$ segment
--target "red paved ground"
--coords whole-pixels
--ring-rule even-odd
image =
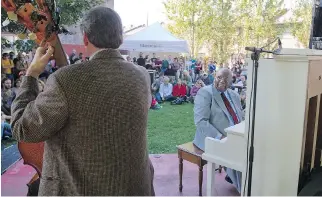
[[[178,169],[178,159],[176,154],[165,154],[163,155],[152,155],[150,156],[154,166],[155,170],[155,174],[154,185],[157,196],[198,196],[198,167],[195,165],[184,161],[183,180],[183,191],[181,194],[178,189],[179,182]],[[35,172],[30,166],[23,165],[22,160],[7,170],[8,171],[1,176],[1,196],[22,196],[26,195],[27,191],[26,183],[31,179]],[[219,174],[218,172],[216,179],[217,183],[215,189],[215,194],[219,196],[237,196],[239,195],[235,188],[224,180],[225,173]],[[204,174],[203,195],[206,196],[206,165],[204,168]]]

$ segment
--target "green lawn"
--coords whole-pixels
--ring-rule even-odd
[[[193,120],[193,105],[190,103],[186,103],[182,105],[171,105],[168,103],[164,103],[166,104],[162,104],[163,108],[159,110],[149,110],[148,127],[148,139],[149,151],[151,154],[172,153],[176,153],[176,145],[182,144],[187,142],[192,141],[195,133],[195,126]],[[17,142],[13,140],[5,140],[7,141],[2,141],[2,146],[7,147]]]
[[[148,127],[148,138],[149,152],[153,154],[170,153],[176,153],[176,146],[187,142],[192,141],[195,133],[195,127],[193,119],[193,105],[190,103],[186,103],[182,105],[171,105],[168,103],[164,103],[166,104],[162,104],[163,108],[159,110],[149,110]]]

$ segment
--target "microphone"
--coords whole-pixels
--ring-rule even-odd
[[[278,49],[274,50],[273,53],[276,54],[280,54],[280,53],[282,49],[282,43],[279,37],[278,40]]]
[[[250,47],[245,47],[246,52],[247,51],[256,52],[262,53],[263,52],[269,53],[273,53],[273,51],[269,51],[262,48]]]

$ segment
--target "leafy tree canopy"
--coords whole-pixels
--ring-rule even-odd
[[[61,16],[61,24],[64,25],[68,26],[69,25],[76,24],[81,18],[86,11],[95,6],[103,3],[103,0],[57,0],[56,3],[58,9],[59,9]],[[22,32],[24,28],[23,25],[14,22],[10,22],[8,25],[4,26],[1,23],[2,31],[3,32],[19,33]],[[7,19],[7,15],[6,11],[2,8],[1,9],[1,19],[2,23]]]
[[[312,22],[312,11],[313,5],[311,0],[299,0],[301,1],[297,1],[297,5],[293,11],[293,16],[290,21],[290,27],[292,35],[296,37],[303,46],[307,47],[309,46],[310,34]]]

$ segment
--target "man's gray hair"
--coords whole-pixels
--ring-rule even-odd
[[[109,48],[116,49],[122,44],[123,40],[123,28],[121,19],[119,15],[113,10],[107,7],[99,6],[94,8],[93,8],[83,17],[81,25],[81,31],[86,34],[90,43],[96,47],[101,49],[105,48]]]

